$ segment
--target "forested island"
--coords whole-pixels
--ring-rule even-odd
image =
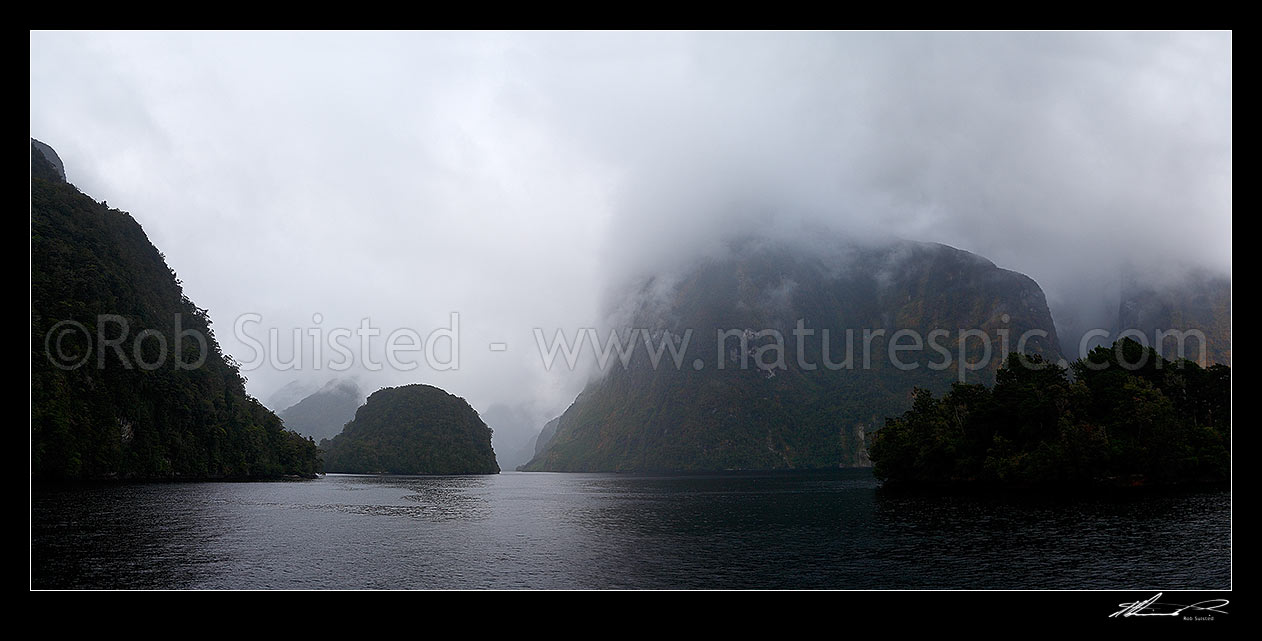
[[[372,394],[338,436],[320,442],[326,472],[344,473],[424,475],[471,474],[495,474],[500,472],[491,443],[491,430],[465,400],[430,385],[416,384],[382,389]]]
[[[1231,408],[1230,366],[1218,364],[1205,368],[1190,360],[1167,361],[1152,349],[1126,337],[1111,347],[1099,347],[1066,368],[1032,355],[1011,354],[996,376],[994,387],[956,383],[945,396],[936,399],[928,390],[916,389],[912,408],[876,432],[870,451],[876,475],[886,487],[919,488],[1035,488],[1165,486],[1224,482],[1230,479]]]

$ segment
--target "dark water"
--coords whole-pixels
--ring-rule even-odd
[[[247,483],[147,484],[36,490],[32,497],[32,587],[114,588],[895,588],[1230,589],[1230,493],[1208,492],[1102,498],[896,497],[879,492],[869,470],[848,470],[817,474],[660,477],[614,475],[509,473],[484,477],[387,477],[333,476],[311,481]]]

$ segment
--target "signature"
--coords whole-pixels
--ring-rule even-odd
[[[1122,609],[1110,615],[1109,618],[1117,617],[1146,616],[1178,616],[1188,610],[1202,611],[1210,613],[1228,614],[1225,610],[1219,609],[1229,604],[1227,599],[1212,599],[1189,605],[1166,603],[1157,603],[1164,593],[1159,593],[1147,600],[1119,604]]]

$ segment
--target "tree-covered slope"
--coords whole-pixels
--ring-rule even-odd
[[[1068,369],[1030,357],[1011,356],[992,387],[956,384],[942,399],[918,389],[912,408],[877,432],[871,452],[877,477],[892,485],[946,487],[973,486],[1100,486],[1155,485],[1228,480],[1230,473],[1231,417],[1231,368],[1218,364],[1206,369],[1191,360],[1169,361],[1129,338],[1108,347],[1098,347]]]
[[[467,402],[436,387],[416,384],[380,390],[372,394],[338,436],[322,442],[321,447],[325,452],[325,468],[327,472],[378,474],[494,474],[500,472],[491,443],[491,431]]]
[[[979,370],[962,372],[966,380],[991,381],[1003,354],[1027,331],[1036,332],[1023,348],[1058,360],[1060,351],[1042,290],[1027,276],[999,268],[980,257],[942,245],[905,242],[858,244],[840,240],[822,249],[756,241],[735,242],[724,257],[704,261],[680,276],[651,278],[628,301],[629,319],[619,325],[623,338],[636,327],[647,331],[655,347],[667,336],[685,353],[677,365],[667,350],[654,367],[649,349],[640,344],[625,367],[615,358],[560,418],[555,435],[524,469],[532,471],[615,471],[821,468],[866,465],[866,433],[909,406],[914,386],[943,391],[960,376],[961,354]],[[918,335],[921,349],[890,353],[891,342],[914,346]],[[982,352],[989,341],[990,359]],[[728,329],[738,334],[719,338]]]
[[[180,282],[131,215],[96,202],[62,179],[62,173],[32,144],[31,175],[31,472],[34,479],[128,479],[261,477],[314,474],[320,470],[316,443],[285,430],[280,419],[247,394],[237,367],[222,354],[210,328],[209,315],[184,296]]]

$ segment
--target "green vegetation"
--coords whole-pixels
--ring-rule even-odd
[[[289,475],[314,476],[321,464],[315,442],[284,429],[282,421],[247,393],[237,367],[215,341],[207,311],[197,307],[183,294],[180,282],[132,216],[94,201],[63,180],[52,164],[33,146],[31,194],[31,475],[35,480],[212,478],[251,478]],[[99,345],[99,337],[123,338],[117,349]],[[84,328],[49,342],[50,330]],[[71,357],[55,361],[48,350]]]
[[[325,452],[325,467],[328,472],[375,474],[497,474],[499,470],[491,443],[492,432],[467,402],[436,387],[418,384],[384,389],[373,393],[337,437],[320,442]]]
[[[1204,369],[1191,360],[1169,361],[1129,338],[1108,347],[1098,347],[1067,370],[1037,357],[1011,354],[992,386],[957,384],[940,400],[924,389],[916,390],[912,408],[877,432],[870,451],[877,477],[894,486],[989,486],[1160,485],[1228,480],[1230,472],[1231,408],[1230,367],[1219,364]]]

